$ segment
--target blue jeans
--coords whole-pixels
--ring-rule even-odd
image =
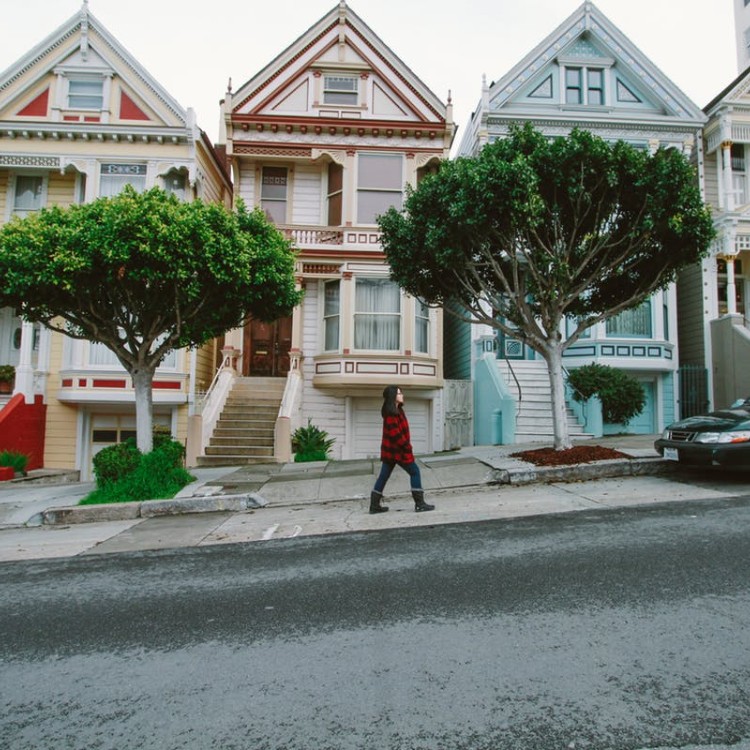
[[[421,474],[416,461],[410,463],[392,462],[383,462],[381,468],[380,473],[376,480],[374,487],[374,491],[382,494],[386,484],[391,475],[396,463],[408,473],[410,477],[410,485],[412,490],[421,490]]]

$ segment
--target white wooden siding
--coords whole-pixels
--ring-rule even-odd
[[[352,432],[353,444],[351,452],[353,458],[379,457],[382,434],[382,420],[380,412],[382,405],[382,398],[353,398],[352,403]],[[415,454],[426,454],[430,449],[430,401],[423,399],[418,399],[410,396],[404,407],[409,423],[412,446]]]

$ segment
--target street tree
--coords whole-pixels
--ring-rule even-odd
[[[267,322],[287,313],[300,301],[294,280],[295,257],[289,243],[258,211],[248,212],[242,203],[232,212],[221,205],[199,201],[183,202],[157,188],[140,193],[127,186],[120,195],[66,208],[52,207],[21,219],[15,218],[0,229],[0,305],[18,308],[22,317],[74,338],[99,342],[111,350],[131,377],[135,391],[137,444],[142,452],[151,451],[153,414],[152,384],[156,368],[171,350],[199,346],[254,317]]]
[[[433,305],[441,305],[467,321],[483,323],[524,342],[543,357],[548,366],[553,408],[555,449],[571,447],[565,412],[563,352],[593,325],[643,303],[652,294],[673,282],[679,269],[699,261],[706,254],[714,233],[711,217],[700,196],[696,173],[683,154],[672,148],[660,148],[653,154],[622,142],[610,143],[584,130],[573,130],[569,136],[549,139],[528,125],[512,129],[508,137],[485,146],[477,156],[443,162],[438,172],[423,179],[416,190],[409,191],[402,212],[391,209],[378,220],[392,277],[409,293]],[[564,337],[566,319],[574,325]]]

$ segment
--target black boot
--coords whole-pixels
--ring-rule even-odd
[[[415,502],[415,512],[420,512],[431,511],[435,509],[435,506],[430,504],[425,503],[424,498],[424,490],[412,490],[412,495]]]
[[[382,498],[383,497],[382,493],[372,490],[370,498],[370,506],[369,513],[374,514],[386,512],[388,511],[388,507],[381,504]]]

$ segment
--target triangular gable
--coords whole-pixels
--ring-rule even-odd
[[[85,2],[80,11],[0,75],[0,119],[11,121],[17,117],[71,120],[75,118],[60,114],[60,107],[71,108],[75,106],[70,97],[70,80],[107,81],[98,95],[108,100],[103,103],[102,111],[111,110],[111,117],[106,115],[108,122],[117,122],[123,107],[128,121],[141,120],[160,126],[184,128],[188,126],[187,112],[140,64],[88,10]],[[43,111],[41,95],[46,89],[49,107]],[[80,121],[99,122],[99,117],[81,117]],[[63,90],[58,92],[56,86],[62,86]],[[52,101],[58,109],[53,112]]]
[[[342,0],[339,4],[262,70],[231,95],[231,111],[237,115],[273,114],[292,111],[302,101],[299,87],[308,82],[308,101],[319,103],[311,92],[321,90],[315,79],[327,74],[360,75],[368,87],[367,107],[360,113],[355,113],[359,120],[374,116],[373,107],[377,106],[383,116],[425,122],[445,120],[446,107]]]
[[[743,71],[724,89],[704,107],[704,112],[710,115],[718,107],[723,107],[727,105],[750,105],[750,66]]]
[[[630,118],[640,112],[646,120],[649,115],[701,124],[705,118],[698,107],[672,82],[623,34],[598,9],[592,2],[584,2],[574,13],[505,75],[489,88],[489,110],[500,113],[503,109],[536,104],[559,108],[578,104],[582,105],[579,115],[583,117],[588,106],[587,91],[580,94],[580,102],[575,101],[579,95],[578,88],[590,90],[594,106],[603,106],[596,98],[603,97],[610,116],[620,111]],[[607,87],[606,94],[600,94],[596,71],[603,71],[602,85]],[[595,71],[591,80],[586,78],[589,70]]]

